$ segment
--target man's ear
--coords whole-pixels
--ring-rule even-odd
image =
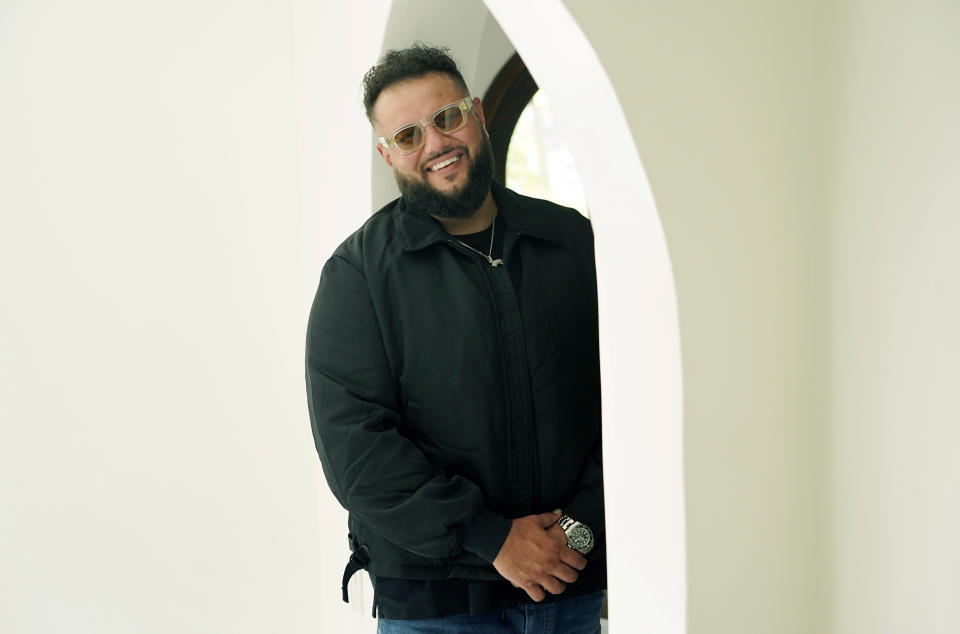
[[[383,158],[389,167],[393,167],[391,158],[389,153],[380,142],[376,146],[378,152]]]
[[[482,104],[481,100],[477,97],[473,98],[474,111],[478,119],[482,126],[486,129],[485,122],[485,118],[483,113]]]

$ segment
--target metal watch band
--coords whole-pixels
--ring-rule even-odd
[[[566,532],[576,521],[568,515],[564,514],[555,522]]]

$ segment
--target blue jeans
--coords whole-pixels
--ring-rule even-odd
[[[516,608],[497,611],[480,616],[458,615],[432,619],[414,620],[378,619],[377,634],[600,634],[600,611],[606,591],[601,591],[550,604],[519,604]]]

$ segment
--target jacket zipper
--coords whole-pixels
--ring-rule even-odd
[[[518,397],[524,397],[523,390],[517,391],[513,383],[519,378],[513,375],[518,372],[522,374],[528,372],[528,367],[508,369],[510,355],[505,348],[503,326],[504,313],[488,272],[483,269],[492,268],[484,256],[468,248],[452,238],[447,240],[450,245],[458,251],[470,257],[477,265],[487,287],[490,300],[497,318],[497,333],[502,363],[501,370],[505,389],[506,409],[510,423],[508,429],[507,457],[508,471],[511,477],[508,487],[510,505],[516,513],[527,513],[529,509],[519,507],[513,508],[517,501],[514,496],[515,479],[523,477],[520,472],[528,470],[530,479],[529,486],[530,503],[534,505],[539,504],[539,484],[536,476],[538,469],[536,452],[533,453],[534,464],[522,466],[516,463],[518,456],[514,455],[517,443],[516,434],[522,433],[517,424],[525,424],[529,426],[527,444],[535,448],[535,432],[532,419],[521,421],[515,421],[510,413],[515,411],[517,406],[515,402]],[[516,232],[504,246],[502,269],[509,278],[508,257],[521,234]]]
[[[537,444],[537,437],[536,428],[534,424],[532,410],[528,412],[529,417],[525,422],[528,428],[529,440],[532,449],[531,454],[532,464],[527,465],[530,481],[530,499],[532,503],[533,512],[540,508],[539,456],[536,450]],[[523,234],[518,231],[504,244],[502,255],[504,269],[511,278],[508,265],[515,245]],[[528,381],[529,368],[525,366],[521,369],[525,381]],[[529,399],[531,395],[528,391],[525,396]],[[524,396],[522,390],[517,396]],[[514,294],[517,292],[514,287]],[[524,351],[524,360],[526,355]]]

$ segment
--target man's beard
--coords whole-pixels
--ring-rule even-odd
[[[405,203],[409,207],[433,217],[446,219],[469,218],[481,205],[488,194],[493,177],[494,163],[492,148],[488,136],[485,132],[475,155],[468,150],[464,155],[472,159],[465,183],[461,188],[450,193],[441,192],[425,181],[415,180],[394,170],[395,178]]]

